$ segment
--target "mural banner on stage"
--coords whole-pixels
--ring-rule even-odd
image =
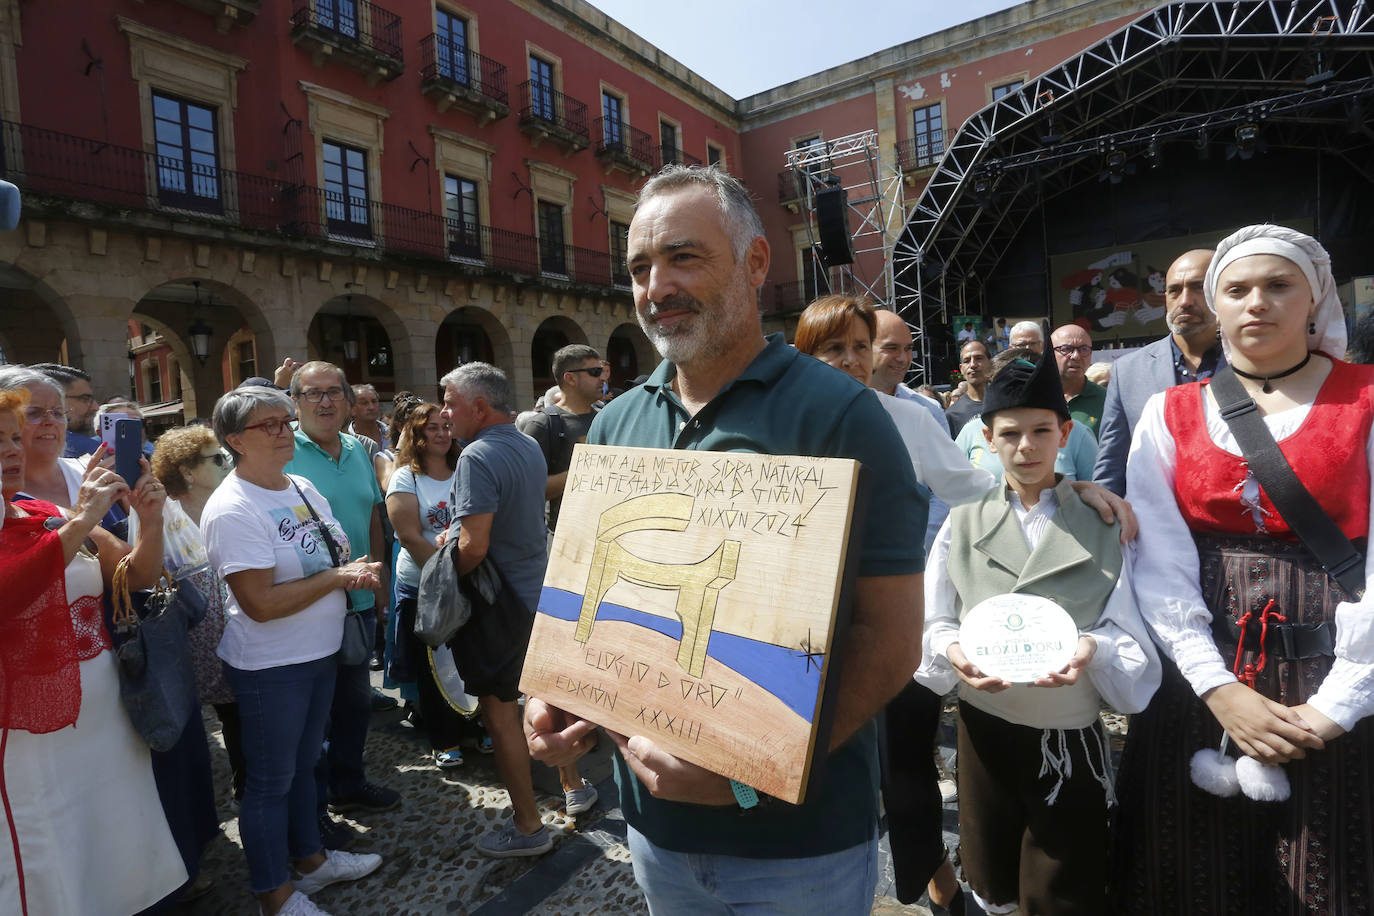
[[[1085,328],[1095,341],[1108,342],[1123,339],[1164,337],[1168,332],[1166,324],[1165,279],[1169,265],[1185,251],[1198,248],[1212,248],[1233,229],[1217,231],[1051,256],[1052,312],[1055,327],[1075,322]],[[1304,232],[1311,232],[1310,217],[1281,222]]]
[[[520,686],[523,691],[622,734],[648,736],[668,752],[789,802],[802,801],[817,758],[823,756],[831,711],[826,690],[833,651],[847,615],[845,585],[860,468],[854,460],[577,445],[574,453]]]

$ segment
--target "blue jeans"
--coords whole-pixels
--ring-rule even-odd
[[[651,916],[733,916],[740,913],[750,916],[794,916],[807,913],[865,916],[871,911],[877,884],[878,836],[869,841],[839,852],[814,857],[783,859],[754,859],[721,855],[680,853],[661,848],[630,826],[627,832],[635,878],[646,897]]]
[[[365,743],[371,716],[371,684],[369,659],[357,665],[337,665],[337,677],[326,727],[328,750],[319,755],[315,772],[319,809],[322,814],[329,799],[344,797],[360,792],[366,784],[363,759]],[[363,630],[369,636],[375,632],[376,614],[374,608],[356,612],[362,616]]]
[[[248,861],[252,891],[257,894],[273,891],[289,879],[287,860],[306,858],[322,850],[318,827],[313,769],[318,757],[335,682],[336,660],[332,656],[309,662],[248,672],[225,664],[226,678],[237,696],[247,777],[239,815],[240,834]]]

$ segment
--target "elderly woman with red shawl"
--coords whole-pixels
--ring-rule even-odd
[[[120,702],[118,676],[101,615],[101,595],[126,547],[98,526],[115,499],[131,493],[123,480],[94,461],[82,480],[75,508],[67,510],[36,500],[12,500],[25,484],[24,432],[38,425],[27,416],[28,392],[0,390],[0,467],[3,471],[3,524],[0,533],[0,727],[0,796],[6,827],[0,842],[0,912],[28,914],[135,913],[155,904],[188,878],[157,797],[147,746],[134,731]],[[152,525],[156,535],[134,546],[130,567],[131,587],[150,587],[161,567],[161,528]],[[161,508],[161,485],[145,477],[130,496],[136,506]]]

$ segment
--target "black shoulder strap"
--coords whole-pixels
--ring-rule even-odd
[[[541,412],[548,417],[547,428],[548,434],[545,454],[546,464],[551,472],[564,450],[562,442],[566,437],[566,425],[562,411],[557,405],[547,404],[542,408]]]
[[[1365,584],[1365,558],[1300,482],[1261,418],[1254,402],[1245,391],[1228,364],[1213,375],[1211,382],[1220,410],[1252,472],[1282,517],[1332,577],[1351,595],[1358,599],[1363,595]]]
[[[330,556],[332,565],[337,568],[341,565],[338,548],[327,526],[321,519],[297,483],[288,476],[291,482],[317,526],[317,531],[324,542]],[[349,611],[353,609],[351,594],[345,589],[346,604]]]

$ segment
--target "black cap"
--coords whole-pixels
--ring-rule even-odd
[[[1033,364],[1024,359],[1014,360],[1001,369],[988,384],[984,393],[982,417],[985,425],[991,425],[991,416],[1000,410],[1016,408],[1037,408],[1055,411],[1065,421],[1070,417],[1057,365],[1051,349],[1047,347],[1037,363]]]
[[[276,387],[271,380],[264,377],[250,377],[242,381],[238,387],[241,388],[253,386],[266,387],[271,388]]]

